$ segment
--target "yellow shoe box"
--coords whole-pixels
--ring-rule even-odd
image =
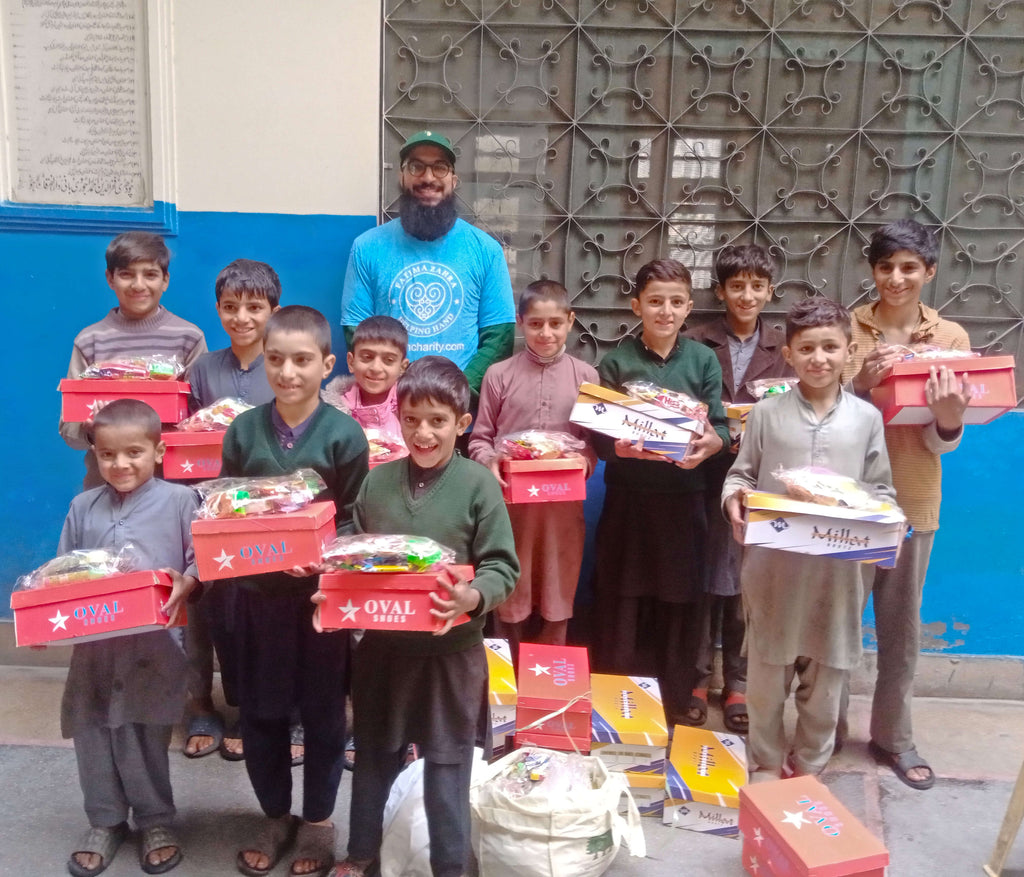
[[[739,791],[746,783],[748,769],[745,742],[742,737],[698,728],[677,725],[674,729],[669,762],[666,771],[666,794],[663,823],[699,832],[734,837],[738,835],[739,809]]]
[[[592,739],[591,754],[600,758],[610,771],[621,771],[629,773],[631,777],[636,774],[664,775],[668,732],[658,682],[652,678],[598,674],[591,674],[592,716]]]

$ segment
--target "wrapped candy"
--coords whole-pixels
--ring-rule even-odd
[[[145,357],[128,357],[96,362],[89,366],[79,375],[80,379],[135,380],[176,380],[184,374],[184,366],[177,357],[157,354]]]
[[[866,486],[851,477],[839,474],[823,467],[798,467],[787,469],[779,468],[774,474],[777,479],[785,485],[787,494],[797,500],[819,504],[868,511],[882,511],[892,509],[892,504],[887,501],[877,499]]]
[[[177,430],[187,432],[220,431],[226,430],[233,420],[241,413],[254,407],[236,398],[225,397],[208,406],[200,409],[177,425]]]
[[[513,460],[546,460],[563,458],[571,454],[580,452],[586,447],[585,442],[568,433],[556,431],[526,430],[507,434],[497,441],[495,447],[499,454]]]
[[[443,564],[455,564],[455,552],[428,538],[408,535],[357,534],[337,537],[325,546],[323,553],[323,563],[327,568],[338,571],[381,572],[425,572],[440,568]]]
[[[506,765],[502,773],[492,780],[510,798],[516,799],[529,795],[543,795],[551,801],[565,802],[572,799],[574,794],[594,788],[593,776],[586,759],[581,755],[550,750],[528,748],[521,751],[521,757]]]
[[[379,429],[373,428],[364,429],[370,452],[369,462],[374,465],[399,459],[408,456],[408,450],[401,438]]]
[[[955,350],[927,344],[913,344],[911,345],[891,345],[892,350],[899,352],[902,356],[903,360],[928,361],[940,362],[944,360],[954,360],[978,357],[982,354],[969,350]]]
[[[326,484],[318,473],[311,469],[301,469],[288,475],[245,478],[221,478],[199,483],[196,488],[203,500],[196,516],[200,518],[230,518],[257,515],[292,512],[310,505],[318,494],[326,488]]]
[[[75,550],[50,560],[28,574],[18,578],[14,590],[28,590],[104,578],[115,575],[128,573],[142,568],[141,558],[134,544],[126,543],[120,550],[102,549]]]
[[[796,387],[799,382],[794,376],[787,378],[764,378],[747,382],[744,387],[753,396],[756,401],[761,401],[765,396],[778,395],[789,391]]]
[[[650,402],[668,410],[673,411],[706,424],[708,423],[708,405],[684,393],[666,389],[645,381],[631,381],[624,384],[624,388],[629,395],[635,398]]]

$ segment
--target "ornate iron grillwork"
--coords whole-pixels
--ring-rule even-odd
[[[793,298],[814,291],[856,306],[874,295],[863,251],[873,229],[907,215],[936,228],[942,246],[937,276],[926,290],[926,302],[966,327],[976,350],[1020,356],[1024,326],[1020,255],[1024,241],[1024,154],[1018,132],[1024,118],[1024,6],[1018,2],[821,0],[385,0],[383,158],[392,162],[405,135],[425,126],[442,129],[457,145],[463,214],[502,240],[517,289],[541,275],[564,280],[574,298],[573,352],[594,362],[636,325],[628,304],[628,283],[643,262],[669,254],[694,270],[695,317],[718,313],[709,275],[714,252],[727,242],[754,242],[770,248],[778,263],[777,294],[768,313],[782,315]],[[381,210],[388,215],[396,193],[393,174],[384,173]]]

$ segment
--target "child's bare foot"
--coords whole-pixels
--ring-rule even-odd
[[[334,851],[335,835],[333,823],[328,820],[321,822],[303,822],[299,827],[296,839],[295,857],[292,862],[289,872],[290,877],[309,877],[314,874],[320,877],[329,873],[335,862]]]
[[[239,723],[235,721],[225,733],[219,747],[221,757],[230,761],[239,761],[244,760],[244,754],[243,743]]]
[[[179,843],[169,829],[164,826],[155,826],[143,830],[141,838],[140,857],[140,866],[146,874],[160,874],[169,871],[178,865],[183,858]]]
[[[221,715],[213,709],[211,702],[209,710],[204,709],[205,703],[196,707],[197,711],[190,716],[187,727],[187,738],[183,751],[185,756],[191,758],[199,758],[218,750],[222,742],[224,733],[224,724]]]
[[[302,723],[295,723],[290,726],[290,744],[291,764],[293,767],[302,765],[304,762],[304,729]]]
[[[99,874],[109,866],[129,830],[127,823],[122,823],[112,828],[91,828],[83,837],[69,859],[67,865],[69,873],[77,877],[89,877]]]

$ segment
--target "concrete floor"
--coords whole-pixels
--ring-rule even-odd
[[[822,778],[839,799],[887,844],[891,854],[890,877],[979,875],[990,855],[1024,752],[1024,701],[921,698],[916,703],[918,745],[939,773],[936,788],[926,792],[912,791],[870,760],[865,747],[868,701],[854,695],[851,706],[851,740]],[[65,671],[61,668],[0,666],[0,802],[0,875],[63,875],[69,850],[85,827],[73,751],[59,736],[58,713]],[[170,763],[179,809],[178,831],[184,845],[185,860],[173,873],[179,877],[235,875],[234,856],[256,825],[257,808],[242,765],[213,756],[193,761],[178,755],[179,739]],[[631,858],[624,849],[606,873],[612,877],[687,875],[742,876],[738,841],[692,833],[644,819],[647,858]],[[106,874],[116,877],[139,874],[134,841],[126,842]],[[340,852],[344,850],[351,775],[345,774],[335,814]],[[1012,849],[1004,877],[1024,877],[1024,837]],[[708,727],[720,727],[720,715],[713,705]],[[274,874],[287,874],[287,864],[281,864]]]

